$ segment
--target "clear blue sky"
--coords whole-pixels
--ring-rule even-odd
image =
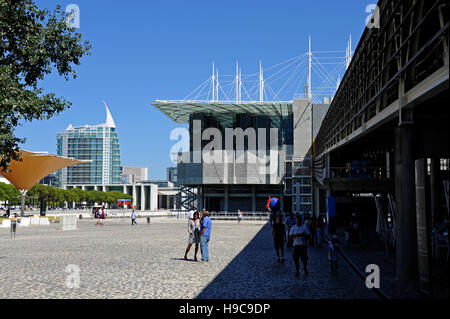
[[[308,35],[312,37],[314,50],[345,50],[350,32],[354,38],[354,49],[365,27],[366,6],[377,1],[351,0],[347,1],[323,0],[308,1],[208,0],[181,1],[131,0],[127,1],[85,0],[57,1],[37,0],[38,6],[53,9],[58,3],[64,8],[73,2],[81,8],[80,33],[93,44],[92,55],[83,58],[81,66],[77,68],[78,78],[67,82],[62,78],[52,75],[41,83],[45,90],[64,97],[73,103],[72,107],[50,120],[27,122],[17,129],[16,135],[28,138],[23,148],[32,151],[56,152],[56,134],[66,129],[69,124],[76,126],[104,123],[106,117],[102,99],[107,102],[117,126],[121,151],[122,166],[149,166],[149,178],[154,179],[165,179],[165,168],[171,166],[169,151],[175,142],[169,140],[170,132],[177,126],[150,105],[155,99],[182,99],[210,76],[213,59],[227,74],[233,74],[236,58],[247,72],[257,72],[258,60],[262,60],[265,65],[270,66],[306,52]]]

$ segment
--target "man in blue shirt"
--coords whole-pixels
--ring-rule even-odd
[[[212,222],[209,216],[209,212],[205,211],[203,215],[200,242],[200,246],[202,257],[202,261],[208,262],[209,260],[208,243],[209,243],[212,225]]]

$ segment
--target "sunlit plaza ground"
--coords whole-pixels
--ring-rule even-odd
[[[376,298],[375,293],[371,292],[350,268],[341,261],[339,277],[330,274],[326,248],[313,248],[309,250],[310,257],[309,276],[294,277],[295,269],[291,258],[292,250],[286,250],[286,264],[277,264],[270,227],[264,222],[245,222],[239,226],[235,221],[213,222],[209,263],[184,261],[183,257],[188,238],[186,221],[174,219],[152,219],[150,226],[144,219],[138,220],[138,226],[132,227],[129,220],[106,220],[104,227],[97,227],[92,219],[78,221],[78,230],[63,232],[59,224],[19,228],[15,239],[11,239],[9,229],[0,229],[0,265],[2,272],[0,287],[0,298],[148,298],[152,299],[211,298]],[[80,269],[80,288],[67,288],[67,265],[77,265]],[[193,259],[193,248],[188,256]]]

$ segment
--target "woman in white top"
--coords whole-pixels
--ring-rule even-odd
[[[200,231],[201,227],[198,212],[194,212],[193,219],[190,219],[188,225],[189,239],[185,254],[184,259],[186,262],[188,260],[187,255],[189,252],[193,244],[195,244],[195,250],[194,261],[197,261],[197,255],[199,247],[200,239]]]

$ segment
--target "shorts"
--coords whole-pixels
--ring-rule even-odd
[[[300,257],[302,260],[302,261],[306,263],[308,259],[307,250],[307,246],[303,245],[298,245],[300,246],[294,246],[294,248],[293,257],[294,261],[298,261]]]

